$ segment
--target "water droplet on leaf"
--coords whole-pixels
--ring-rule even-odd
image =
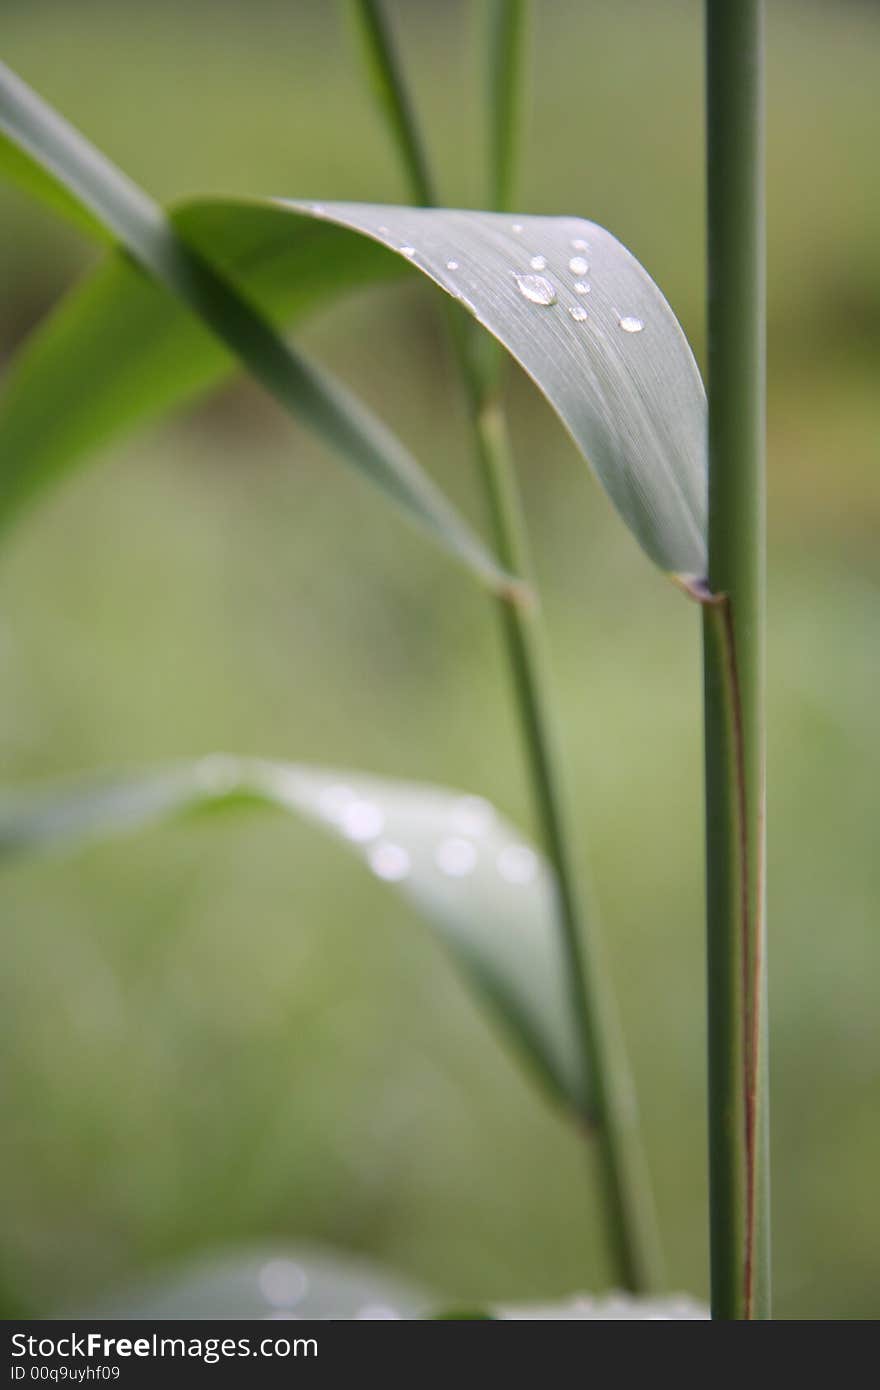
[[[452,811],[450,819],[452,827],[461,834],[475,836],[485,833],[494,821],[495,813],[492,804],[480,796],[464,796],[458,800]]]
[[[535,275],[517,275],[515,277],[518,288],[523,297],[535,304],[545,306],[553,305],[557,299],[556,290],[552,282],[544,277]]]
[[[377,877],[387,882],[398,882],[406,878],[410,869],[410,858],[408,852],[402,847],[387,841],[375,845],[370,851],[368,858],[370,868]]]
[[[632,334],[640,333],[644,327],[643,321],[637,317],[633,316],[624,316],[619,319],[619,326],[623,331]]]
[[[452,259],[446,262],[447,269],[451,271],[455,271],[459,269],[459,261]]]
[[[533,270],[539,271],[546,268],[546,258],[542,255],[539,254],[531,257],[530,264]]]
[[[579,295],[585,295],[591,293],[591,287],[589,283],[585,281],[580,280],[574,283],[574,291]]]
[[[580,256],[573,256],[569,262],[569,269],[575,274],[580,276],[586,274],[589,269],[588,263],[584,257]]]
[[[291,1260],[280,1258],[268,1261],[259,1271],[258,1279],[260,1290],[266,1300],[275,1307],[289,1308],[300,1300],[306,1292],[308,1285],[308,1279],[303,1269]]]
[[[587,316],[587,311],[581,306],[577,305],[570,308],[569,313],[572,319],[579,322],[586,320]]]
[[[365,800],[354,799],[341,809],[338,818],[343,834],[355,843],[363,843],[376,838],[381,832],[384,826],[385,817],[381,809],[373,803]]]

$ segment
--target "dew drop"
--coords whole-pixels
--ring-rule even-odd
[[[587,281],[580,280],[574,283],[574,291],[579,295],[585,295],[591,293],[591,286]]]
[[[451,271],[455,271],[459,269],[459,261],[452,259],[446,262],[447,269]]]
[[[510,883],[520,885],[531,882],[536,876],[538,869],[538,855],[527,845],[514,844],[503,848],[498,857],[497,866],[500,876]]]
[[[622,331],[632,334],[640,333],[644,327],[643,321],[640,318],[633,316],[624,316],[619,319],[619,325]]]
[[[570,308],[569,313],[572,319],[578,322],[586,320],[587,316],[587,312],[581,305],[577,305]]]
[[[402,254],[410,258],[414,257],[416,254],[416,248],[410,245],[402,245],[399,249]]]
[[[586,274],[589,269],[588,261],[582,256],[573,256],[569,262],[569,269],[576,275],[581,276]]]
[[[495,813],[491,803],[479,796],[464,796],[457,801],[452,811],[450,819],[453,828],[461,834],[475,836],[483,834],[488,830],[493,822]]]
[[[517,234],[521,234],[524,229],[523,224],[519,223],[513,223],[512,226],[512,231]]]
[[[556,303],[557,297],[556,290],[552,282],[542,276],[517,274],[515,277],[518,288],[523,297],[532,303],[544,306],[549,306]]]
[[[385,236],[390,235],[390,229],[385,225],[379,225],[377,228],[377,232],[381,235]]]
[[[357,843],[364,843],[376,838],[384,827],[385,817],[380,808],[370,801],[355,799],[344,806],[339,813],[338,820],[343,833],[347,838]]]
[[[435,859],[441,871],[451,877],[464,877],[472,871],[477,861],[477,852],[475,846],[469,840],[459,837],[453,837],[443,841],[436,849]]]
[[[388,882],[398,882],[406,878],[410,870],[410,858],[408,852],[399,845],[386,841],[373,846],[368,855],[369,866],[377,877]]]
[[[588,244],[584,239],[574,239],[571,243],[572,248],[576,251],[586,251],[589,249]]]
[[[303,1269],[293,1261],[281,1258],[268,1261],[259,1271],[258,1279],[260,1290],[266,1300],[276,1308],[289,1309],[303,1298],[308,1286],[308,1279]]]
[[[531,258],[530,263],[532,269],[539,271],[545,269],[547,264],[546,259],[543,255],[538,254]]]

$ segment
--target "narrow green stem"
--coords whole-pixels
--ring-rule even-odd
[[[709,305],[709,598],[704,609],[710,1198],[712,1316],[726,1321],[769,1317],[769,1201],[764,850],[765,352],[762,0],[706,0]]]
[[[437,205],[428,163],[401,69],[398,56],[380,0],[353,0],[352,12],[361,32],[367,64],[377,100],[386,117],[398,148],[413,195],[417,203],[424,206]]]
[[[539,612],[515,594],[499,598],[497,609],[515,694],[536,815],[543,844],[557,878],[558,926],[567,967],[567,979],[591,1088],[590,1106],[579,1117],[584,1134],[595,1141],[605,1222],[614,1278],[628,1291],[647,1292],[661,1285],[661,1259],[652,1197],[642,1150],[634,1092],[618,1026],[610,976],[603,959],[595,915],[583,910],[553,733],[548,690],[540,654]],[[454,310],[449,316],[452,343],[468,405],[496,552],[526,582],[530,572],[522,507],[510,452],[505,416],[498,392],[500,353],[479,353],[470,321]],[[503,209],[510,197],[515,163],[515,114],[526,5],[520,0],[493,0],[491,34],[492,152],[504,165],[492,178],[496,206]],[[412,108],[405,91],[400,66],[377,0],[359,0],[362,24],[385,111],[416,197],[430,203],[431,182]]]
[[[559,927],[565,956],[573,1015],[577,1024],[591,1085],[590,1109],[581,1116],[584,1134],[595,1141],[602,1196],[601,1206],[615,1278],[629,1291],[646,1292],[658,1288],[662,1278],[659,1240],[630,1072],[619,1029],[611,979],[604,958],[595,912],[584,912],[555,743],[547,683],[543,669],[538,609],[500,599],[497,608],[513,682],[538,824],[557,882]],[[531,574],[521,504],[510,454],[505,417],[497,398],[473,399],[472,417],[497,552],[525,579]]]
[[[489,147],[489,181],[491,192],[490,206],[497,210],[505,210],[511,206],[516,170],[521,118],[523,56],[529,7],[527,0],[490,0],[489,81],[490,138]]]

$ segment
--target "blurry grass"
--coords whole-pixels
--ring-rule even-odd
[[[285,1233],[370,1250],[464,1298],[546,1296],[602,1279],[597,1221],[583,1212],[581,1154],[505,1059],[424,931],[330,847],[303,829],[263,817],[161,833],[74,859],[9,871],[0,884],[6,961],[0,993],[4,1119],[0,1264],[31,1296],[58,1300],[179,1250]],[[472,586],[276,419],[252,389],[238,387],[194,418],[146,437],[61,491],[11,539],[0,590],[1,753],[9,779],[228,748],[458,783],[489,794],[522,820],[526,805],[491,615]],[[879,19],[868,5],[771,4],[771,900],[777,1304],[780,1317],[876,1317],[878,1084],[876,784],[877,589],[876,346],[878,193],[866,114]],[[674,1281],[699,1293],[705,1282],[699,695],[696,611],[672,597],[613,519],[544,406],[518,381],[511,402],[567,725],[566,749],[604,911],[640,1086]],[[258,1],[180,7],[29,2],[5,7],[4,56],[162,197],[200,189],[401,198],[332,6]],[[652,268],[699,343],[701,252],[699,24],[694,4],[575,7],[564,0],[540,10],[535,116],[523,202],[536,210],[583,212],[609,224]],[[424,295],[402,288],[378,352],[370,295],[314,324],[308,342],[384,411],[459,501],[477,515],[446,363]],[[468,138],[470,106],[448,96],[474,59],[457,7],[408,4],[399,10],[421,74],[449,201],[479,201],[480,144]],[[2,193],[0,342],[9,345],[82,254],[66,231]]]

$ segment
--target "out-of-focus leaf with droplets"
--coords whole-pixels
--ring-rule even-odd
[[[607,1320],[706,1320],[707,1308],[687,1295],[642,1298],[616,1293],[574,1295],[548,1304],[468,1306],[454,1305],[368,1260],[343,1253],[283,1246],[264,1250],[240,1251],[184,1263],[117,1287],[108,1295],[62,1311],[61,1315],[77,1319],[188,1320]]]
[[[452,954],[467,979],[557,1098],[582,1116],[589,1104],[589,1083],[578,1042],[556,922],[554,879],[544,859],[484,799],[449,789],[291,764],[219,756],[148,772],[65,785],[40,792],[5,793],[0,799],[0,859],[65,848],[144,828],[193,811],[238,804],[263,804],[296,813],[340,840],[364,862],[372,874],[409,900]]]
[[[360,1257],[319,1250],[278,1247],[264,1250],[242,1251],[184,1263],[130,1284],[118,1281],[112,1292],[60,1313],[73,1319],[196,1320],[377,1320],[420,1319],[436,1301],[412,1283]]]

